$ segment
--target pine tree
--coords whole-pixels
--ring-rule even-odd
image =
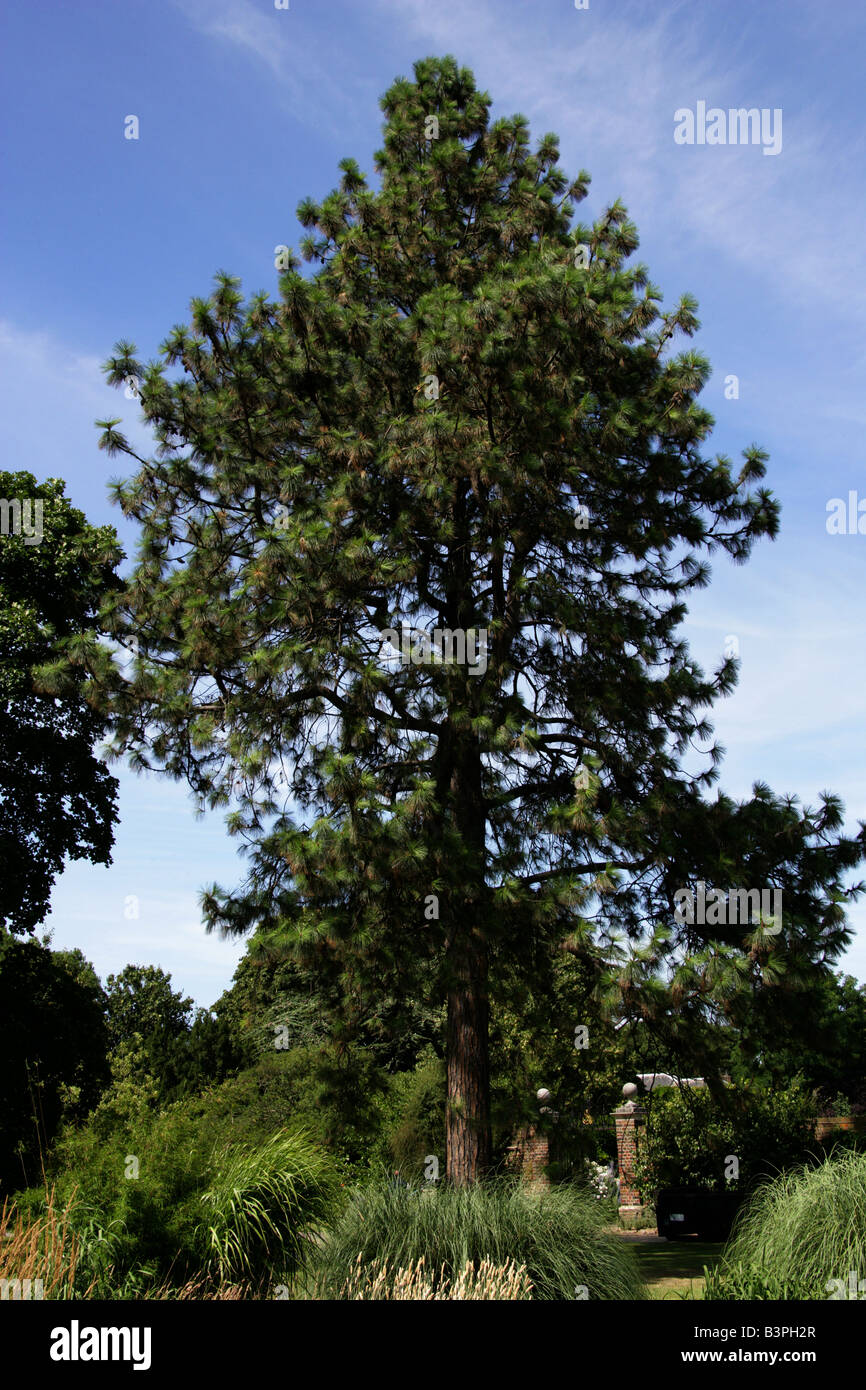
[[[239,801],[228,824],[246,843],[251,871],[237,892],[212,887],[202,899],[210,928],[251,930],[339,982],[347,1029],[375,996],[424,989],[447,1005],[447,1175],[455,1183],[475,1180],[490,1156],[488,1035],[491,979],[529,975],[557,943],[577,954],[616,997],[620,1016],[672,1020],[726,1006],[755,980],[778,977],[793,937],[810,962],[834,954],[847,941],[840,874],[863,856],[864,838],[834,838],[842,812],[833,799],[811,814],[761,788],[745,806],[703,796],[717,778],[721,749],[710,745],[702,771],[686,771],[684,753],[712,735],[704,711],[737,680],[733,658],[705,676],[678,633],[688,593],[707,584],[711,551],[745,562],[756,539],[777,534],[779,505],[762,485],[767,454],[750,446],[740,465],[701,453],[713,421],[697,400],[711,369],[700,353],[672,349],[699,326],[691,297],[666,312],[643,264],[628,264],[639,238],[619,201],[591,225],[573,222],[589,176],[565,177],[552,133],[532,148],[524,117],[490,121],[490,99],[452,59],[426,59],[388,91],[376,189],[349,158],[334,193],[299,205],[308,275],[292,255],[275,302],[258,292],[245,303],[237,281],[224,272],[145,368],[125,341],[106,365],[112,384],[135,378],[159,448],[145,461],[107,420],[100,446],[137,459],[137,476],[116,486],[117,501],[143,528],[139,561],[123,595],[108,597],[106,621],[115,635],[135,634],[140,648],[132,677],[122,677],[95,643],[83,659],[113,713],[117,750],[188,781],[203,806]],[[787,932],[672,925],[673,891],[700,875],[709,883],[780,886],[791,896]],[[440,657],[429,631],[476,634],[465,661]],[[410,661],[392,658],[383,631],[401,643],[403,628],[415,631]]]

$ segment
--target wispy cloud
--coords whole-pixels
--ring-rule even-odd
[[[276,106],[289,110],[297,120],[337,137],[343,135],[354,114],[368,114],[372,90],[369,75],[350,50],[344,48],[339,64],[334,65],[330,51],[328,63],[323,62],[322,30],[313,23],[313,17],[298,5],[287,10],[257,6],[250,0],[173,0],[192,28],[204,37],[233,47],[246,57],[264,65],[275,81],[269,96]]]
[[[41,478],[59,475],[75,487],[71,494],[76,505],[83,506],[93,524],[111,523],[121,532],[132,533],[120,512],[106,501],[106,486],[109,476],[128,471],[120,464],[113,468],[106,455],[98,452],[96,418],[121,418],[121,430],[142,455],[153,449],[152,437],[140,418],[140,407],[134,399],[127,399],[123,390],[108,386],[101,370],[102,359],[70,345],[51,332],[26,330],[8,320],[0,320],[0,408],[5,466],[11,470],[26,470]]]

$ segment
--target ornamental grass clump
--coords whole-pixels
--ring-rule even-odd
[[[483,1269],[523,1269],[534,1300],[572,1300],[579,1298],[614,1300],[647,1297],[631,1250],[604,1229],[605,1217],[588,1193],[567,1183],[543,1191],[507,1179],[489,1179],[471,1186],[401,1187],[394,1184],[375,1184],[356,1189],[316,1256],[313,1297],[331,1299],[357,1297],[346,1289],[373,1286],[383,1270],[416,1272],[422,1259],[425,1278],[435,1291],[465,1278],[468,1265],[480,1276]]]
[[[58,1300],[72,1298],[75,1285],[81,1243],[72,1227],[69,1202],[61,1206],[53,1190],[46,1193],[40,1210],[20,1210],[7,1199],[0,1210],[0,1297],[13,1300],[47,1299]]]
[[[866,1152],[849,1151],[831,1155],[820,1165],[787,1173],[759,1188],[740,1217],[719,1265],[707,1278],[705,1299],[822,1299],[847,1297],[862,1279],[866,1288]]]
[[[414,1265],[392,1271],[386,1261],[380,1266],[362,1266],[359,1255],[354,1272],[340,1293],[343,1299],[358,1301],[490,1301],[531,1300],[532,1288],[524,1266],[516,1266],[513,1261],[500,1267],[485,1259],[476,1268],[470,1260],[453,1280],[427,1269],[423,1255]]]
[[[332,1160],[302,1132],[280,1132],[259,1146],[244,1146],[224,1152],[210,1186],[200,1199],[208,1214],[195,1233],[203,1248],[206,1266],[221,1283],[255,1283],[293,1274],[303,1265],[323,1223],[327,1220],[339,1189]]]

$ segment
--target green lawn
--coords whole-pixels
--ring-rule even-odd
[[[631,1236],[624,1234],[622,1238],[635,1245],[642,1276],[649,1286],[651,1295],[655,1299],[682,1297],[701,1300],[703,1293],[703,1266],[714,1267],[724,1248],[722,1243],[700,1241],[696,1237],[677,1242]]]

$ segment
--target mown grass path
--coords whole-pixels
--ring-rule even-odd
[[[703,1295],[703,1269],[705,1265],[712,1268],[721,1256],[724,1243],[699,1241],[695,1236],[671,1243],[651,1232],[618,1232],[620,1239],[635,1246],[641,1274],[648,1286],[653,1300],[678,1297],[699,1300]]]

